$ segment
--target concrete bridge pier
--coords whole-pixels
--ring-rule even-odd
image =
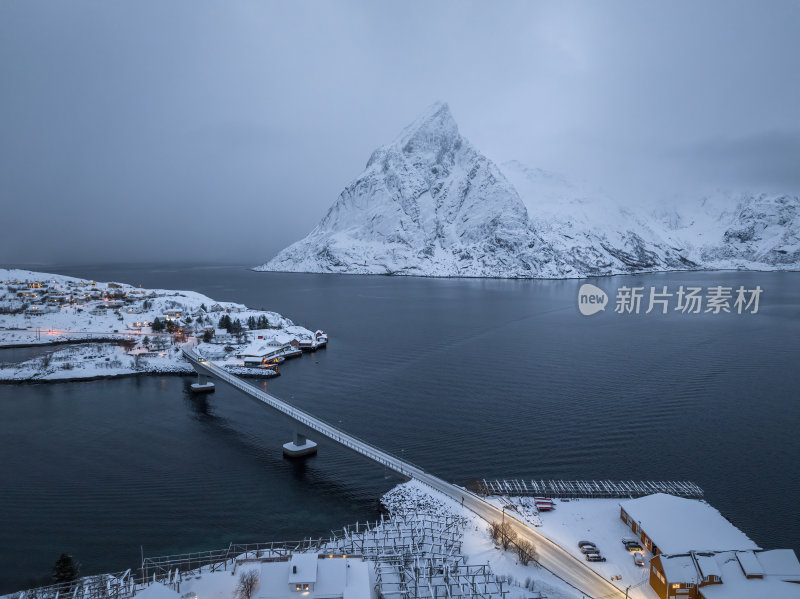
[[[307,456],[315,454],[317,451],[317,443],[314,442],[306,438],[305,435],[297,430],[295,432],[295,436],[294,440],[283,445],[283,454],[288,457],[294,458]]]
[[[195,369],[198,377],[196,383],[191,384],[190,388],[193,393],[207,393],[215,391],[215,386],[213,382],[208,381],[208,375],[196,368]]]

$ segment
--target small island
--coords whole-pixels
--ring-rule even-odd
[[[217,301],[196,292],[143,288],[116,282],[98,282],[72,277],[15,269],[0,269],[0,348],[43,346],[41,354],[18,363],[5,363],[0,356],[0,382],[34,382],[80,380],[149,374],[194,374],[194,369],[182,356],[179,345],[192,344],[197,353],[239,376],[273,377],[279,375],[279,364],[285,360],[326,346],[328,335],[318,330],[313,332],[274,312],[251,309],[241,304]]]

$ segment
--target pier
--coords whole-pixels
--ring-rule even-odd
[[[483,496],[495,495],[508,496],[533,496],[553,498],[635,498],[658,493],[663,493],[686,498],[701,499],[704,495],[703,490],[693,482],[687,481],[622,481],[600,480],[547,480],[505,479],[489,480],[483,479],[478,485],[477,492]]]

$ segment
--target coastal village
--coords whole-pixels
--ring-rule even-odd
[[[104,283],[31,271],[0,269],[0,347],[55,346],[54,350],[17,364],[0,364],[0,381],[59,381],[151,373],[174,374],[193,374],[193,367],[180,356],[179,344],[194,344],[197,353],[238,375],[264,377],[278,376],[283,361],[326,346],[329,337],[321,330],[313,331],[297,325],[275,312],[251,309],[241,304],[215,301],[201,294],[189,291],[154,290],[113,282]]]

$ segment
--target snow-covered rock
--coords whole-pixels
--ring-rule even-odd
[[[562,175],[528,167],[514,160],[499,167],[477,150],[461,135],[446,103],[436,103],[392,142],[374,151],[362,173],[344,189],[326,215],[308,236],[287,248],[255,270],[363,274],[395,274],[433,276],[556,278],[661,270],[717,268],[800,269],[798,197],[755,195],[712,201],[708,198],[652,213],[622,206],[600,190],[568,180]]]

